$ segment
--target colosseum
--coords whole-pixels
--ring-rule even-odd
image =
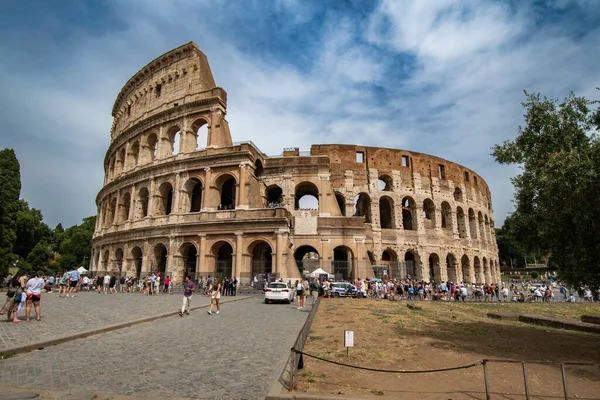
[[[112,111],[111,141],[104,161],[105,181],[96,199],[98,215],[92,246],[92,273],[112,271],[125,275],[144,276],[157,271],[180,283],[184,277],[235,276],[246,286],[256,277],[293,279],[319,268],[345,280],[386,275],[393,278],[411,277],[431,281],[498,282],[500,276],[490,192],[486,182],[472,170],[439,157],[404,150],[352,145],[312,145],[309,152],[300,152],[298,148],[285,148],[280,156],[268,156],[251,142],[233,142],[227,120],[227,92],[216,85],[206,57],[193,42],[170,51],[147,64],[128,81],[117,96]]]

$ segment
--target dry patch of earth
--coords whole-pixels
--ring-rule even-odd
[[[322,299],[305,346],[304,352],[338,362],[372,368],[392,370],[424,370],[466,365],[486,359],[540,360],[600,363],[600,335],[547,328],[518,322],[489,319],[485,316],[489,311],[535,313],[570,320],[578,320],[582,314],[600,314],[600,304],[539,304],[428,302],[413,303],[422,307],[421,311],[408,309],[406,301],[399,302],[353,299]],[[344,367],[305,357],[303,370],[299,371],[299,383],[295,392],[315,395],[365,398],[414,399],[485,399],[483,366],[446,372],[417,374],[380,373]],[[488,364],[489,384],[492,398],[525,399],[522,364]],[[529,388],[532,398],[564,398],[560,366],[528,364],[527,369]],[[569,397],[574,398],[600,398],[600,367],[567,366]],[[347,357],[343,339],[344,330],[354,330],[355,344]]]

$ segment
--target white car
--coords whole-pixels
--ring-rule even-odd
[[[264,290],[265,300],[264,298],[265,305],[272,301],[280,301],[288,303],[288,304],[292,302],[294,298],[294,292],[288,287],[286,283],[282,282],[270,282]]]

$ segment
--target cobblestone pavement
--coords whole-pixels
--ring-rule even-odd
[[[181,307],[182,299],[182,293],[169,295],[145,296],[138,293],[124,293],[105,295],[92,292],[83,292],[78,294],[73,298],[58,298],[57,292],[49,294],[42,294],[41,306],[42,322],[35,321],[35,311],[31,310],[31,322],[27,323],[25,319],[25,309],[19,313],[20,323],[7,322],[6,316],[0,316],[0,352],[15,347],[40,342],[78,333],[175,311]],[[209,297],[193,294],[192,307],[209,304]],[[0,299],[4,300],[3,293],[0,293]],[[226,296],[224,300],[231,299]]]
[[[33,390],[62,391],[64,399],[66,393],[86,396],[92,394],[134,395],[150,398],[181,397],[194,398],[213,398],[217,397],[248,398],[264,397],[269,386],[276,377],[308,314],[291,305],[279,304],[264,304],[260,295],[250,299],[224,305],[220,314],[209,316],[204,309],[193,311],[188,317],[173,316],[100,335],[85,338],[0,360],[0,385],[12,385]],[[85,294],[78,307],[87,307],[88,303],[94,304],[93,309],[107,319],[111,312],[99,311],[95,297],[101,297],[105,307],[113,309],[131,300],[125,295],[110,296]],[[139,298],[140,302],[155,302],[168,310],[179,304],[181,297],[173,295],[175,299],[167,298]],[[196,295],[193,300],[196,305],[204,300]],[[78,301],[77,297],[73,299],[57,299],[62,302]]]

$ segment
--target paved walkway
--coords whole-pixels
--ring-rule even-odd
[[[206,398],[229,396],[236,398],[263,397],[276,376],[308,314],[297,310],[294,305],[276,304],[265,305],[260,295],[246,300],[225,304],[220,315],[209,316],[203,308],[183,317],[173,316],[95,336],[76,340],[39,350],[16,355],[0,361],[0,386],[10,385],[35,390],[59,391],[63,399],[68,394],[86,395],[93,394],[132,395],[155,398],[175,397]],[[101,295],[85,293],[76,298],[58,299],[47,295],[42,298],[42,322],[0,323],[2,344],[42,338],[70,331],[123,321],[129,318],[175,311],[181,302],[181,295],[146,297],[135,294]],[[207,298],[195,295],[193,305],[209,303]]]

